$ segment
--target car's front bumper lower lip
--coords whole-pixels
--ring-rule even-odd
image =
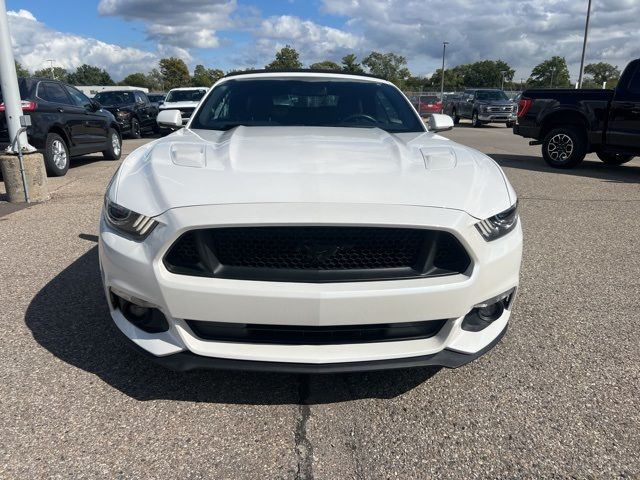
[[[516,113],[480,113],[478,116],[479,120],[488,122],[497,123],[511,122],[515,122],[516,118]]]
[[[191,207],[171,210],[158,217],[159,225],[144,242],[138,243],[118,235],[102,221],[100,240],[100,259],[106,292],[113,288],[157,306],[165,315],[171,326],[168,331],[158,334],[149,334],[135,327],[111,304],[111,314],[116,325],[132,342],[164,363],[184,364],[183,369],[211,366],[219,368],[238,368],[259,369],[251,364],[269,364],[271,370],[316,371],[363,370],[365,362],[373,369],[420,365],[457,366],[475,358],[497,339],[506,328],[510,314],[508,310],[484,330],[474,333],[460,328],[464,317],[475,305],[517,287],[522,249],[522,232],[520,226],[504,238],[491,242],[484,241],[474,226],[477,220],[460,211],[437,208],[402,206],[341,205],[339,209],[332,205],[278,205],[248,204]],[[166,250],[185,230],[202,227],[267,224],[306,224],[309,218],[323,219],[328,224],[362,224],[362,219],[367,217],[367,225],[382,226],[386,224],[445,229],[458,236],[472,258],[473,265],[468,274],[434,278],[325,284],[233,280],[176,275],[168,272],[161,261]],[[192,332],[185,320],[315,326],[377,324],[449,319],[436,336],[424,339],[362,344],[302,345],[257,344],[203,340]]]

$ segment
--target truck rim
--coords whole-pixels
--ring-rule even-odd
[[[558,133],[551,138],[548,144],[547,149],[550,158],[555,161],[565,161],[572,156],[574,148],[574,143],[570,136],[563,133]]]

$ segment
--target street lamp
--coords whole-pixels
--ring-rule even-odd
[[[556,71],[556,67],[553,67],[551,71],[551,77],[550,84],[550,88],[553,88],[553,85],[554,75]]]
[[[504,87],[505,77],[508,72],[509,71],[503,71],[501,72],[502,78],[501,90],[504,90]]]
[[[441,74],[441,96],[440,100],[441,104],[441,113],[443,112],[444,106],[443,98],[444,96],[444,84],[445,66],[445,62],[446,46],[450,43],[444,40],[443,45],[442,67]]]
[[[54,61],[53,59],[49,59],[45,61],[50,63],[50,66],[51,78],[55,80],[54,69]]]
[[[584,36],[582,52],[580,68],[578,84],[578,88],[582,88],[583,78],[583,74],[585,55],[587,42],[589,25],[590,15],[592,0],[588,0],[588,6],[586,19]]]

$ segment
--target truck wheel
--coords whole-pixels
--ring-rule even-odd
[[[109,129],[107,140],[107,149],[102,152],[105,159],[110,160],[119,160],[121,156],[122,144],[121,138],[117,131],[113,129]]]
[[[474,128],[478,128],[482,126],[482,122],[479,119],[479,117],[477,112],[473,112],[472,119],[472,125]]]
[[[634,158],[634,156],[611,152],[597,152],[597,155],[600,160],[606,164],[611,165],[621,165],[630,161]]]
[[[55,133],[49,133],[46,138],[44,154],[44,160],[47,173],[51,176],[55,176],[57,177],[66,175],[69,168],[70,156],[68,148],[64,139],[59,135]]]
[[[452,113],[453,121],[454,125],[458,125],[460,122],[460,118],[457,114],[456,110],[454,109],[453,108]]]
[[[136,139],[140,139],[142,136],[141,128],[138,119],[134,118],[131,121],[131,132],[130,134],[131,138]]]
[[[507,122],[506,125],[507,128],[513,128],[514,124],[514,122]]]
[[[572,168],[578,165],[583,161],[586,154],[587,146],[587,140],[584,130],[576,126],[567,126],[553,129],[546,136],[542,145],[542,152],[545,162],[549,165],[555,168]]]

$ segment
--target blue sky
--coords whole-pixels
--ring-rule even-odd
[[[485,59],[503,59],[517,70],[517,77],[527,77],[535,64],[557,53],[566,57],[573,75],[577,74],[587,0],[185,0],[7,0],[16,57],[31,70],[42,68],[46,59],[54,58],[58,65],[71,69],[82,63],[97,64],[109,70],[116,80],[133,71],[147,71],[156,66],[158,58],[171,55],[182,57],[192,68],[199,63],[218,68],[262,67],[272,59],[276,50],[286,44],[295,46],[306,65],[326,58],[339,62],[343,55],[354,52],[361,58],[372,51],[390,51],[405,55],[414,74],[427,75],[439,68],[442,40],[450,41],[447,60],[449,65]],[[587,61],[606,61],[623,66],[640,51],[639,30],[640,0],[595,0]]]

